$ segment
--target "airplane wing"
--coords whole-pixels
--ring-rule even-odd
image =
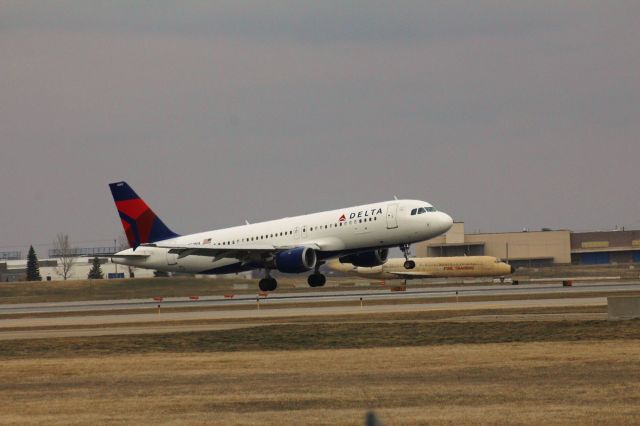
[[[292,246],[258,245],[244,246],[240,245],[219,247],[164,244],[148,244],[142,245],[148,247],[155,247],[169,249],[169,253],[178,254],[178,258],[183,258],[191,255],[212,257],[214,261],[219,259],[228,258],[234,258],[243,261],[259,261],[283,251],[299,247],[308,247],[319,251],[320,247],[317,244],[311,243]]]

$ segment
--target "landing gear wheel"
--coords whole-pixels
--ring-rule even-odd
[[[320,287],[324,286],[326,282],[326,278],[325,275],[318,273],[313,273],[315,274],[311,274],[308,278],[308,284],[312,287]]]
[[[415,261],[411,260],[406,260],[404,263],[404,268],[407,269],[412,269],[416,267]]]
[[[261,291],[274,291],[277,287],[277,282],[274,278],[269,277],[265,278],[264,278],[259,281],[259,287]]]
[[[404,267],[406,269],[411,269],[415,268],[415,263],[414,261],[409,259],[410,245],[408,244],[403,244],[399,247],[401,251],[402,251],[405,258]]]

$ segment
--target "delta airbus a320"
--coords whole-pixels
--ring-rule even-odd
[[[324,286],[326,278],[318,269],[327,259],[338,258],[357,266],[373,267],[385,263],[389,248],[399,246],[405,256],[404,268],[413,269],[416,263],[408,258],[410,244],[432,238],[449,230],[453,222],[451,216],[436,210],[431,204],[417,200],[395,200],[341,209],[186,235],[179,235],[170,230],[126,182],[117,182],[109,185],[131,248],[114,254],[112,258],[114,263],[169,272],[181,272],[197,274],[229,274],[255,269],[263,269],[266,275],[258,282],[262,291],[274,291],[278,283],[270,274],[272,270],[293,274],[313,271],[308,278],[308,284],[312,287]]]

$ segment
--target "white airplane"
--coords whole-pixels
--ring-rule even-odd
[[[514,267],[493,256],[458,256],[456,257],[432,257],[412,258],[416,263],[415,269],[407,270],[403,267],[403,259],[390,259],[382,265],[371,267],[359,267],[347,262],[342,262],[338,259],[328,261],[327,265],[331,270],[367,278],[387,280],[400,279],[444,278],[463,277],[502,277],[514,273]]]
[[[453,222],[451,216],[436,210],[431,204],[417,200],[395,200],[257,223],[181,236],[171,231],[126,182],[116,182],[109,185],[131,248],[114,254],[111,259],[114,263],[169,272],[181,272],[197,274],[229,274],[254,269],[265,269],[265,277],[258,282],[262,291],[274,291],[278,282],[269,275],[272,270],[288,273],[314,272],[307,279],[311,287],[324,286],[326,278],[318,269],[327,259],[338,258],[358,266],[378,266],[386,261],[389,247],[399,246],[405,256],[404,268],[413,269],[416,263],[408,258],[410,244],[432,238],[449,230]]]

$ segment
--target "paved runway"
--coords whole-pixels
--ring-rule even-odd
[[[413,312],[443,310],[495,309],[570,306],[600,306],[606,304],[606,297],[591,298],[536,299],[528,300],[488,301],[450,303],[427,303],[384,305],[364,305],[324,307],[268,309],[216,310],[138,314],[78,316],[68,316],[49,318],[30,318],[8,319],[0,321],[0,340],[30,338],[81,336],[115,334],[136,334],[220,329],[219,327],[234,326],[238,328],[257,325],[261,322],[268,323],[270,319],[288,317],[342,315],[348,314],[363,315],[378,313]],[[256,323],[242,324],[212,324],[207,326],[182,324],[179,328],[166,322],[206,320],[235,320],[256,319]],[[134,331],[116,327],[112,328],[107,326],[116,324],[135,324]],[[72,328],[53,330],[26,330],[33,327],[62,327]],[[82,327],[73,330],[73,326]],[[85,328],[93,326],[97,328]],[[146,323],[144,327],[139,326]]]
[[[78,316],[47,318],[30,318],[8,319],[0,321],[0,340],[7,340],[52,337],[87,336],[158,333],[184,331],[219,330],[259,326],[261,320],[268,324],[268,319],[288,317],[338,315],[404,312],[413,312],[445,310],[496,309],[565,306],[600,306],[608,303],[605,297],[533,300],[510,300],[495,302],[423,303],[396,305],[347,306],[299,308],[235,310],[231,311],[217,310],[139,314]],[[256,322],[228,324],[199,324],[189,325],[153,324],[161,322],[208,320],[224,320],[255,319]],[[32,327],[84,327],[73,329],[27,330]],[[103,327],[116,324],[137,324],[133,327]],[[97,328],[86,328],[94,325]],[[147,324],[142,327],[138,324]]]

